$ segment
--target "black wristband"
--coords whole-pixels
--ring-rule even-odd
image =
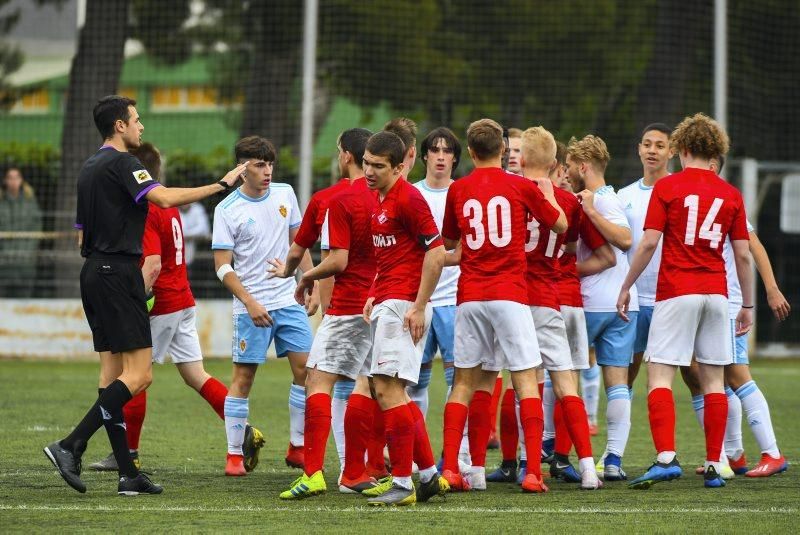
[[[222,179],[217,182],[217,184],[222,185],[224,189],[223,192],[226,192],[230,190],[234,186],[229,185],[223,180]]]
[[[747,306],[742,305],[741,308],[748,309],[753,309],[755,305]]]

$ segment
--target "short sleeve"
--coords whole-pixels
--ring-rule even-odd
[[[409,185],[407,189],[408,193],[405,201],[402,205],[404,224],[409,233],[415,240],[422,249],[427,250],[443,245],[441,235],[430,210],[428,203],[417,189]]]
[[[552,228],[560,216],[559,212],[550,203],[544,196],[538,186],[526,179],[521,179],[523,202],[536,220],[543,226],[547,228]]]
[[[218,205],[215,209],[212,236],[212,250],[233,250],[235,242],[233,228],[228,213]]]
[[[328,241],[329,249],[345,249],[349,250],[351,246],[351,235],[350,214],[346,208],[339,200],[335,200],[329,207],[325,220],[328,231]]]
[[[123,154],[117,167],[118,177],[122,185],[137,204],[151,190],[160,185],[149,173],[137,158],[129,154]]]
[[[607,243],[607,241],[594,225],[588,217],[581,212],[579,222],[579,235],[581,239],[589,249],[593,251],[601,247]]]
[[[748,223],[741,195],[737,195],[738,201],[730,232],[730,240],[749,240],[749,232],[752,228]]]
[[[289,227],[292,229],[299,227],[301,225],[302,217],[302,213],[299,207],[298,201],[293,189],[290,189],[291,216],[289,223]]]
[[[161,220],[159,211],[151,203],[145,223],[145,227],[143,235],[142,249],[143,251],[142,256],[144,257],[162,254],[160,234]]]
[[[595,204],[600,214],[608,221],[623,228],[631,228],[622,203],[618,196],[613,193],[608,195],[595,196]]]
[[[458,224],[457,216],[455,212],[455,185],[452,185],[448,190],[446,197],[445,207],[443,219],[442,234],[446,239],[455,240],[460,239],[461,233]]]
[[[644,224],[644,229],[651,229],[663,232],[667,221],[667,204],[664,195],[664,187],[661,187],[664,182],[657,182],[653,190],[650,200]]]
[[[308,249],[312,247],[319,237],[319,230],[317,220],[319,209],[319,200],[315,194],[311,199],[304,214],[298,231],[294,239],[295,242],[302,247]]]

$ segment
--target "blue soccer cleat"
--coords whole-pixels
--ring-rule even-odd
[[[704,486],[707,488],[717,488],[724,487],[726,484],[725,480],[717,472],[713,465],[711,465],[706,468],[704,475]]]
[[[549,464],[553,462],[554,456],[554,448],[555,438],[543,440],[542,444],[541,453],[541,464]]]
[[[582,478],[571,464],[568,459],[566,460],[556,457],[550,465],[550,474],[551,478],[561,479],[562,480],[569,483],[578,483],[582,481]]]
[[[621,457],[615,454],[607,453],[603,461],[604,462],[603,471],[603,477],[605,481],[620,481],[627,480],[627,475],[621,467],[622,461]]]
[[[486,482],[495,482],[514,483],[517,479],[517,464],[516,459],[508,461],[502,461],[501,465],[494,471],[486,476]]]
[[[656,483],[676,479],[682,477],[682,470],[676,457],[669,463],[664,463],[656,462],[648,469],[646,473],[630,482],[629,488],[644,490],[648,489]]]
[[[527,474],[527,460],[519,460],[519,466],[517,474],[517,484],[521,485],[524,479]]]

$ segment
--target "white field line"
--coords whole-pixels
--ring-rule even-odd
[[[0,504],[0,511],[32,511],[55,512],[69,511],[84,512],[190,512],[213,513],[244,512],[305,512],[358,513],[392,511],[413,514],[438,513],[458,513],[501,514],[513,513],[556,514],[571,514],[590,513],[636,515],[691,514],[797,514],[798,508],[777,507],[759,508],[713,507],[698,508],[684,507],[662,508],[623,508],[618,509],[603,507],[553,508],[525,508],[521,507],[497,508],[459,506],[430,506],[386,509],[363,506],[336,507],[326,506],[311,507],[307,506],[289,507],[285,506],[273,507],[249,506],[216,507],[196,506],[113,506],[99,505],[95,506],[79,505],[21,505]]]

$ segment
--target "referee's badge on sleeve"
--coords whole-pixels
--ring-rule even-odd
[[[147,170],[142,169],[137,171],[133,172],[133,176],[138,184],[140,184],[153,179],[150,175]]]

